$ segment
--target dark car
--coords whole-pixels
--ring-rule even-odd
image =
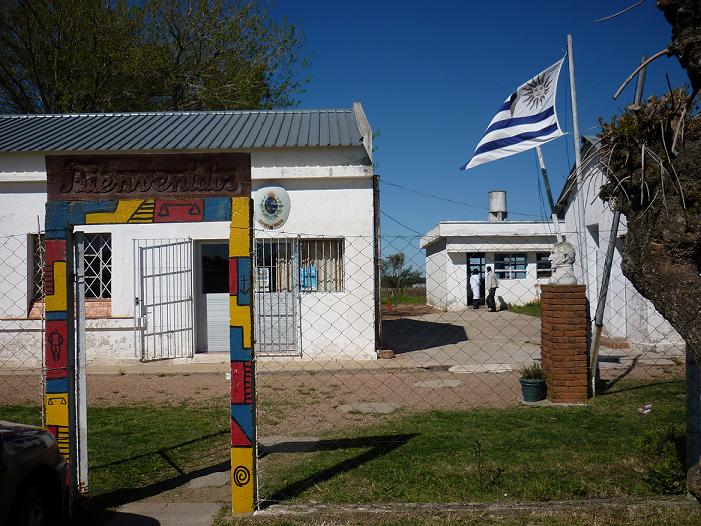
[[[59,524],[63,516],[66,491],[66,461],[59,451],[56,441],[51,433],[46,430],[21,424],[0,421],[0,526],[39,526]]]

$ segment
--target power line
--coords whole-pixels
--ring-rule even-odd
[[[402,223],[383,211],[379,212],[384,216],[393,221],[404,228],[412,232],[421,236],[425,235],[424,234],[413,229]]]
[[[387,181],[380,177],[380,182],[386,185],[395,187],[425,197],[441,201],[459,205],[469,208],[474,208],[486,210],[490,209],[487,207],[473,204],[439,196],[407,187]],[[510,214],[536,218],[541,219],[541,215],[519,212],[509,211]]]

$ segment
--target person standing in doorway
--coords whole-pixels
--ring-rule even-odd
[[[496,312],[495,293],[498,286],[498,280],[490,265],[485,268],[487,272],[485,278],[485,288],[488,292],[486,299],[486,304],[489,309],[489,312]]]
[[[473,309],[479,309],[480,299],[480,278],[478,269],[473,269],[472,274],[469,281],[473,299]]]

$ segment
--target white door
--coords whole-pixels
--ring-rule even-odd
[[[134,243],[135,275],[134,330],[137,355],[144,361],[174,358],[192,358],[194,350],[193,317],[192,239],[136,239]]]

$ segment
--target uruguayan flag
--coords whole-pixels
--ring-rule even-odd
[[[519,87],[517,91],[508,97],[490,123],[470,160],[462,169],[467,169],[530,149],[563,135],[559,125],[555,109],[555,101],[558,79],[564,58]]]

